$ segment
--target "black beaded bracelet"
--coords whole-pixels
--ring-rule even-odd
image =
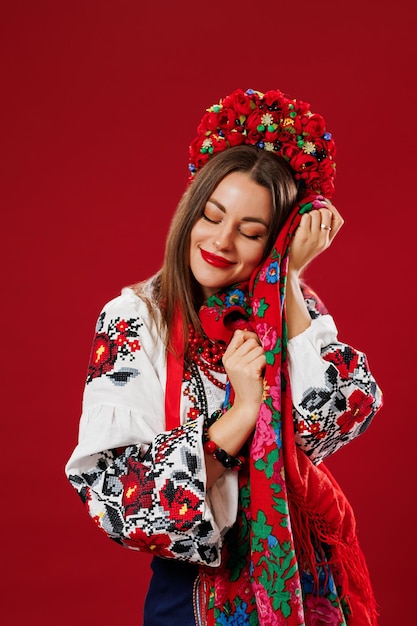
[[[235,471],[239,471],[242,467],[245,460],[243,456],[238,456],[236,457],[228,454],[225,450],[221,448],[213,441],[209,439],[208,431],[208,427],[205,427],[203,431],[203,446],[205,451],[210,454],[218,461],[227,469],[231,469]]]
[[[214,411],[210,417],[210,418],[206,417],[204,421],[204,425],[206,430],[209,428],[217,421],[222,417],[223,413],[222,409],[217,409],[219,410]]]

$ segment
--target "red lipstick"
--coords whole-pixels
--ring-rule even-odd
[[[222,268],[230,267],[235,264],[235,263],[228,260],[223,257],[218,256],[211,253],[201,248],[200,247],[200,252],[202,257],[206,262],[215,267]]]

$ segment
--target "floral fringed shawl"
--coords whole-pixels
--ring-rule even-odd
[[[250,324],[258,335],[264,347],[267,362],[264,380],[264,394],[256,427],[250,444],[249,461],[239,475],[240,485],[239,508],[237,522],[227,535],[220,568],[201,567],[199,601],[202,624],[221,626],[276,626],[285,624],[292,626],[317,626],[324,624],[357,626],[377,624],[375,603],[365,561],[357,541],[353,512],[342,491],[323,464],[317,466],[295,445],[290,382],[288,370],[285,295],[289,245],[302,214],[312,209],[312,198],[308,198],[295,211],[280,234],[268,259],[249,284]],[[210,335],[213,327],[203,321],[204,331]]]

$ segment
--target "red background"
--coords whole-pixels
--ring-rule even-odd
[[[412,625],[414,610],[407,591],[415,580],[415,522],[409,512],[415,474],[413,430],[415,375],[412,361],[415,330],[410,293],[412,286],[411,252],[415,247],[414,189],[416,140],[414,2],[405,0],[375,3],[371,1],[227,2],[103,0],[2,0],[0,21],[3,73],[1,146],[3,266],[3,463],[1,532],[3,581],[0,619],[4,625],[94,625],[116,623],[139,626],[150,558],[118,547],[96,530],[64,476],[63,467],[76,442],[82,390],[96,317],[102,305],[125,285],[152,274],[160,265],[168,222],[187,180],[187,148],[204,108],[236,88],[278,89],[308,102],[325,117],[338,146],[336,204],[347,222],[331,249],[310,267],[309,278],[336,318],[342,339],[366,351],[387,402],[367,434],[330,459],[330,466],[355,507],[361,542],[368,560],[381,613],[380,626]]]

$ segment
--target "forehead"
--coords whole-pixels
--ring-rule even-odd
[[[253,217],[259,216],[262,220],[270,215],[272,207],[272,197],[270,191],[253,180],[248,173],[240,172],[233,172],[221,180],[214,190],[209,199],[209,202],[213,202],[218,208],[227,213],[232,212],[238,212]]]

